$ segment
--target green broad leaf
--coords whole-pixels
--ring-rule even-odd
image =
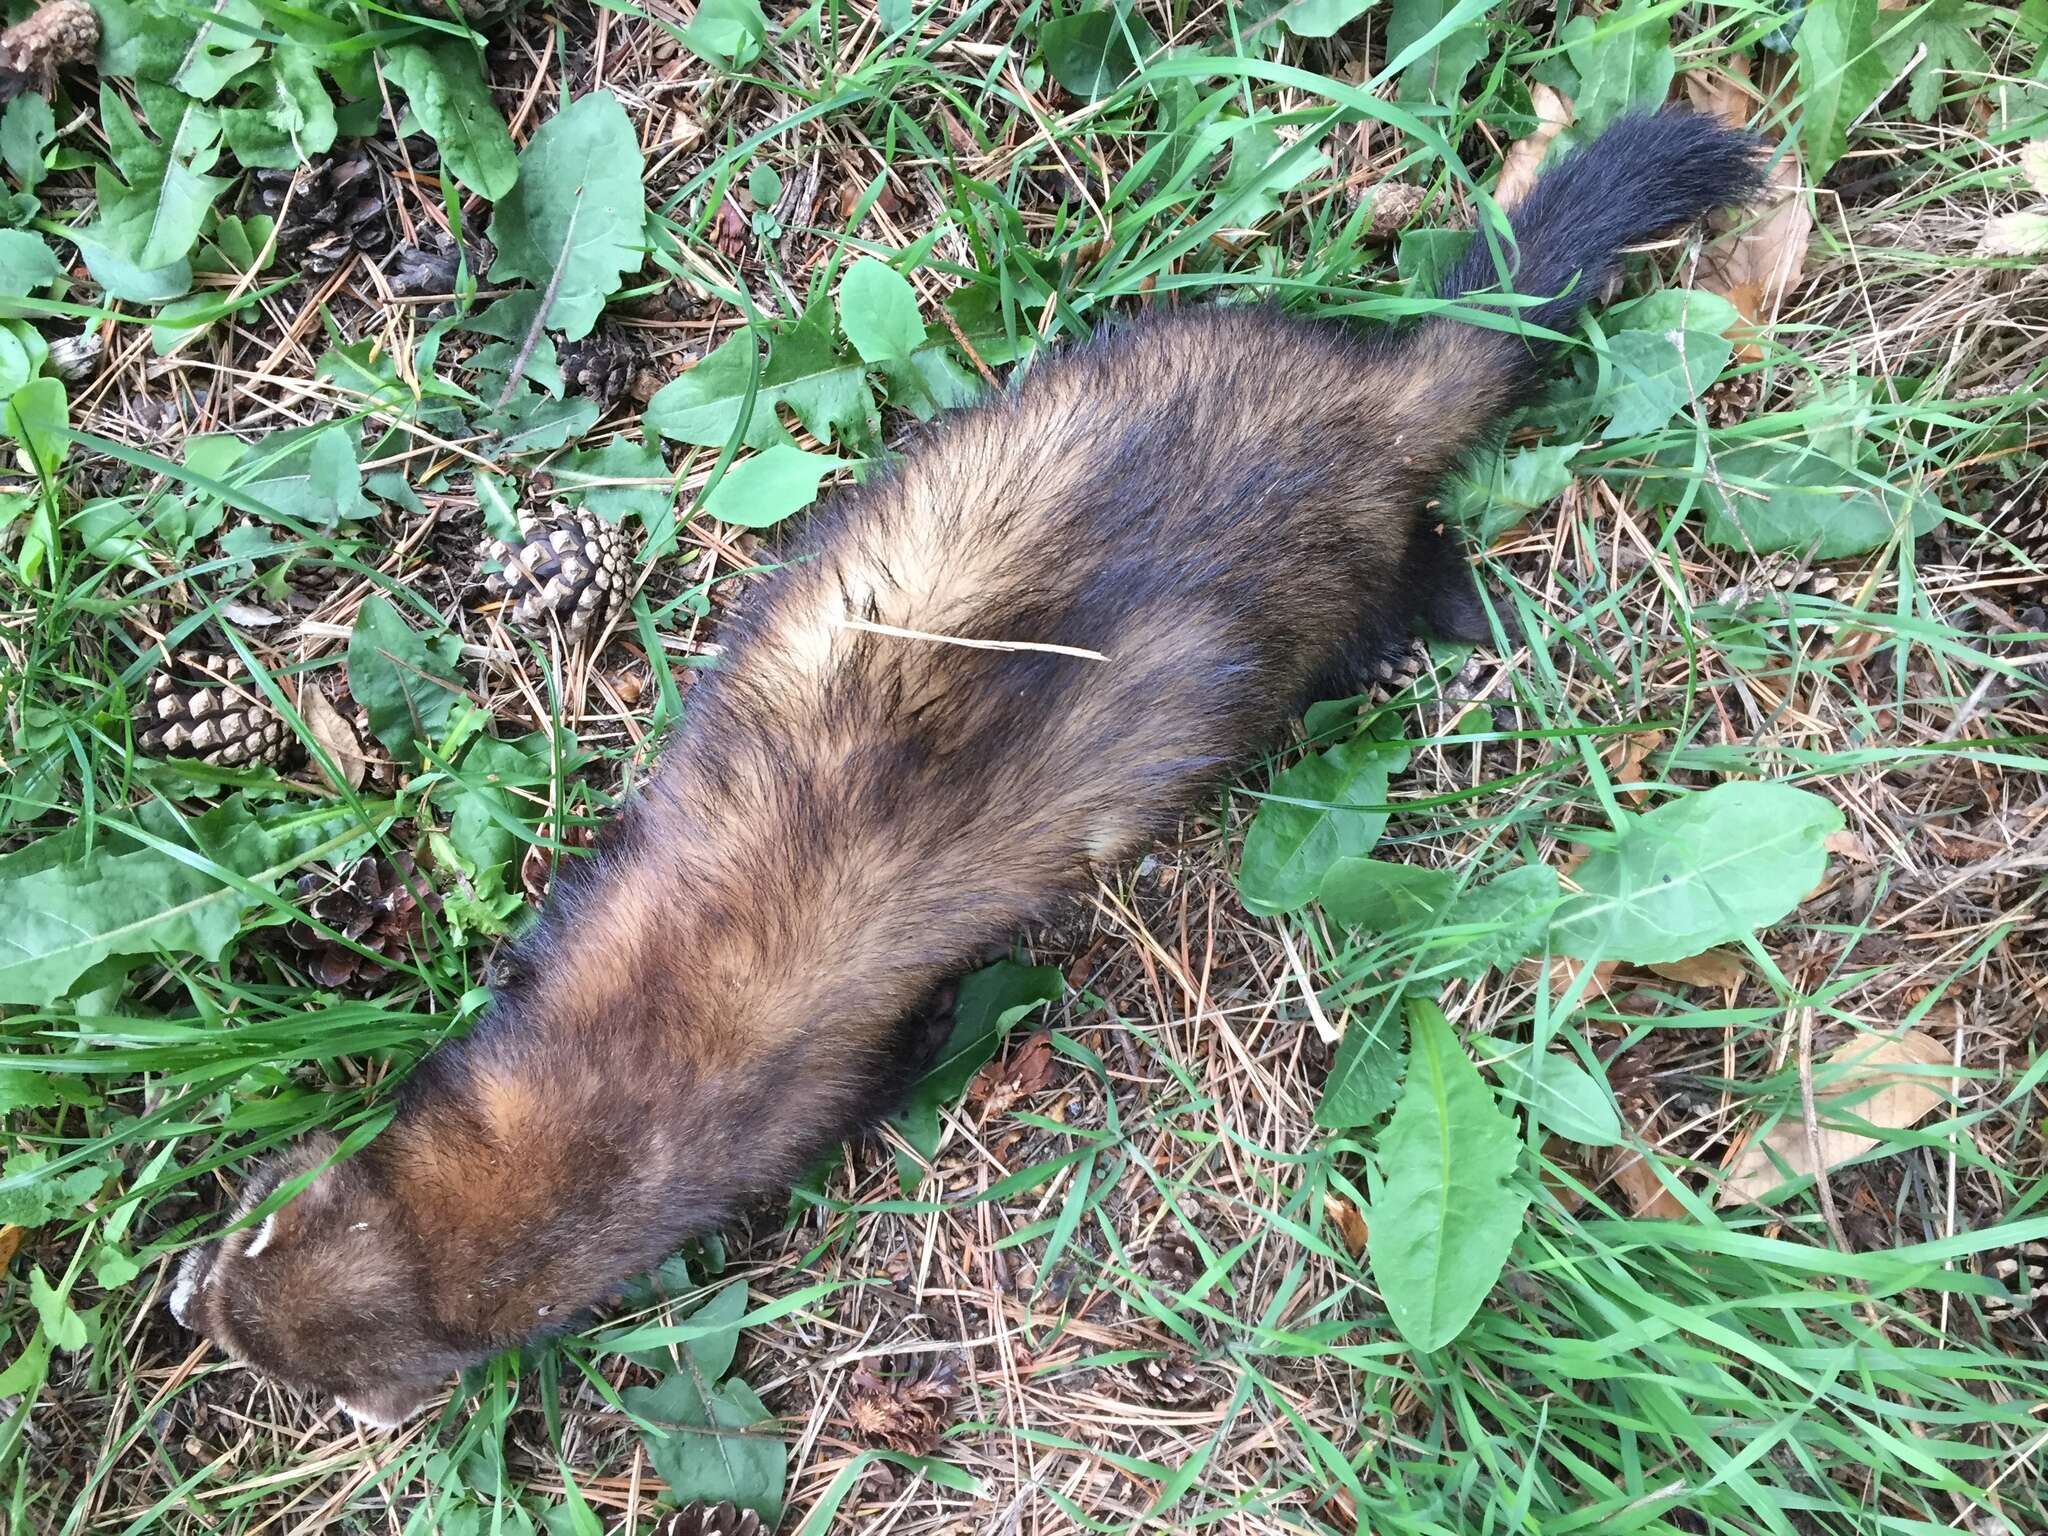
[[[1458,878],[1452,871],[1358,857],[1336,859],[1325,876],[1316,899],[1330,918],[1345,926],[1372,932],[1386,932],[1417,922],[1431,920],[1450,910]]]
[[[534,828],[547,800],[530,792],[544,791],[554,780],[551,744],[546,733],[534,732],[512,741],[481,735],[470,744],[454,770],[435,790],[434,801],[449,811],[448,839],[479,877],[523,855]]]
[[[1331,868],[1339,859],[1363,857],[1378,839],[1387,819],[1386,810],[1361,808],[1385,805],[1389,776],[1407,767],[1408,750],[1368,736],[1301,760],[1277,776],[1245,836],[1238,891],[1249,910],[1262,916],[1297,910],[1314,898]]]
[[[1345,25],[1370,9],[1377,0],[1290,0],[1275,15],[1277,20],[1298,37],[1329,38]]]
[[[154,802],[135,813],[139,828],[188,854],[182,859],[104,821],[91,841],[77,827],[45,837],[0,860],[0,1003],[45,1007],[64,996],[88,970],[119,956],[133,961],[159,954],[187,955],[216,962],[239,933],[243,918],[260,900],[221,877],[224,871],[265,890],[348,824],[334,815],[260,816],[237,794],[200,818],[180,818]]]
[[[1282,140],[1275,124],[1262,120],[1247,120],[1237,125],[1229,136],[1232,159],[1219,187],[1217,201],[1233,222],[1248,225],[1279,209],[1285,195],[1326,169],[1330,161],[1313,139]]]
[[[763,51],[768,31],[767,19],[757,0],[702,0],[689,24],[678,35],[681,41],[701,58],[734,71],[743,70],[756,61]]]
[[[769,354],[759,365],[759,379],[740,445],[755,449],[793,442],[777,413],[788,408],[820,442],[842,441],[866,433],[878,417],[865,363],[843,356],[835,343],[832,307],[821,298],[813,302],[794,325],[771,338]],[[738,333],[662,389],[649,401],[643,425],[665,438],[721,449],[739,428],[760,346],[750,330]]]
[[[1713,383],[1732,355],[1732,342],[1717,332],[1675,329],[1664,333],[1633,329],[1608,338],[1608,358],[1611,371],[1610,388],[1603,402],[1611,412],[1610,433],[1618,439],[1640,435],[1661,428]]]
[[[0,113],[0,163],[13,176],[24,192],[33,192],[46,174],[44,151],[57,137],[53,113],[47,101],[32,92],[15,96]],[[0,274],[11,274],[4,258],[0,258]]]
[[[1392,1118],[1378,1139],[1369,1184],[1370,1264],[1375,1283],[1402,1338],[1423,1353],[1443,1348],[1463,1331],[1499,1278],[1531,1197],[1513,1182],[1521,1150],[1516,1125],[1499,1107],[1438,1006],[1417,998],[1409,1003],[1410,1047],[1401,1093]]]
[[[148,139],[111,85],[102,84],[100,120],[114,154],[114,166],[99,166],[94,175],[100,215],[89,233],[139,272],[159,272],[187,259],[218,196],[232,183],[230,178],[208,174],[218,157],[218,147],[206,133],[189,153]]]
[[[1472,981],[1490,969],[1505,970],[1542,947],[1543,935],[1564,897],[1556,872],[1547,865],[1532,862],[1509,870],[1486,884],[1460,893],[1445,918],[1445,939],[1454,945],[1452,965],[1442,974]]]
[[[1511,452],[1497,451],[1470,467],[1455,468],[1446,480],[1445,509],[1450,519],[1471,530],[1475,541],[1482,547],[1562,496],[1572,483],[1571,462],[1584,444],[1575,442],[1522,448]]]
[[[278,515],[324,529],[333,529],[343,522],[374,516],[377,509],[363,496],[357,442],[354,429],[337,425],[306,432],[295,430],[254,445],[246,456],[238,455],[236,486]]]
[[[423,131],[433,139],[450,171],[465,186],[494,203],[504,199],[519,175],[518,158],[506,124],[493,103],[474,48],[452,38],[429,48],[415,43],[400,44],[383,54],[387,76],[402,89]]]
[[[1005,960],[965,976],[958,985],[952,1031],[927,1074],[914,1086],[890,1122],[927,1164],[939,1148],[942,1135],[941,1110],[961,1093],[977,1071],[995,1054],[1006,1034],[1033,1011],[1057,1002],[1065,992],[1064,976],[1056,966],[1025,966]],[[899,1181],[906,1196],[914,1192],[924,1172],[916,1159],[898,1154]]]
[[[1799,101],[1803,109],[1799,135],[1806,155],[1808,178],[1817,185],[1846,151],[1849,127],[1887,89],[1894,74],[1874,42],[1878,20],[1877,0],[1810,0],[1793,46],[1799,62]]]
[[[53,378],[39,376],[12,392],[0,413],[0,435],[14,439],[17,461],[23,470],[47,483],[53,483],[68,451],[68,399],[63,383]]]
[[[215,0],[209,10],[225,24],[208,24],[198,27],[169,83],[194,100],[209,101],[219,95],[235,78],[263,61],[265,49],[252,35],[262,30],[263,16],[249,0]]]
[[[258,76],[255,89],[247,93],[238,105],[219,111],[223,139],[242,166],[289,170],[332,148],[339,130],[333,104],[315,62],[314,51],[287,43],[272,51],[268,68]]]
[[[831,455],[813,454],[787,444],[776,444],[729,467],[705,502],[705,510],[722,521],[744,527],[761,528],[772,526],[815,501],[822,479],[847,463]]]
[[[23,297],[63,277],[63,270],[47,243],[38,235],[20,230],[0,230],[0,296]]]
[[[766,161],[755,164],[750,173],[748,183],[748,195],[757,208],[766,210],[778,203],[783,193],[783,182],[779,173]]]
[[[489,435],[489,452],[497,457],[539,454],[556,450],[587,432],[596,422],[601,410],[597,401],[586,396],[557,400],[535,392],[516,397],[505,410],[493,412],[477,420],[477,428]]]
[[[871,364],[910,356],[925,344],[926,332],[913,288],[897,270],[874,258],[861,258],[850,266],[841,282],[838,299],[841,328],[860,356]]]
[[[1401,101],[1456,105],[1468,76],[1489,52],[1489,35],[1483,19],[1488,6],[1475,0],[1395,0],[1386,27],[1386,55],[1390,63],[1449,23],[1441,38],[1404,68],[1398,89]]]
[[[1573,873],[1579,892],[1564,899],[1551,921],[1551,940],[1559,952],[1586,960],[1612,959],[1642,965],[1687,959],[1719,944],[1740,940],[1787,917],[1820,882],[1827,864],[1826,839],[1845,825],[1839,808],[1819,795],[1783,784],[1733,781],[1668,802],[1641,816],[1621,811],[1614,846],[1591,854]]]
[[[580,97],[545,123],[519,156],[517,181],[496,208],[489,231],[498,251],[489,275],[495,282],[522,278],[544,292],[561,273],[546,323],[572,341],[590,334],[607,298],[618,290],[625,274],[639,270],[645,250],[644,161],[633,127],[615,96],[607,90]]]
[[[0,1225],[15,1225],[32,1228],[73,1216],[87,1200],[94,1198],[108,1181],[109,1169],[95,1164],[56,1173],[44,1171],[51,1157],[40,1150],[11,1155],[0,1172]]]
[[[593,450],[579,450],[556,459],[548,467],[558,490],[574,503],[615,524],[636,518],[646,532],[651,559],[673,546],[677,486],[658,445],[620,436]]]
[[[192,287],[193,271],[189,261],[183,258],[159,268],[143,269],[102,236],[105,232],[95,226],[68,230],[64,237],[74,242],[86,263],[89,274],[109,298],[139,304],[161,304],[185,295]]]
[[[1371,1124],[1395,1103],[1399,1090],[1404,1023],[1401,1013],[1392,1009],[1370,1016],[1354,1016],[1345,1032],[1325,1082],[1314,1120],[1320,1128],[1342,1130]]]
[[[378,594],[362,604],[347,649],[347,665],[350,693],[368,714],[372,732],[395,758],[408,762],[417,759],[416,744],[437,734],[462,693],[454,680],[461,642],[452,634],[423,635],[402,619],[388,600]]]
[[[1939,525],[1947,515],[1941,504],[1927,493],[1898,489],[1873,475],[1855,473],[1809,443],[1756,443],[1717,455],[1714,476],[1700,482],[1699,500],[1706,512],[1704,532],[1709,544],[1757,554],[1791,550],[1818,559],[1844,558],[1882,547],[1902,532],[1917,538]]]
[[[1973,30],[1994,18],[1996,8],[1968,0],[1927,0],[1907,15],[1905,27],[1893,26],[1900,18],[1880,11],[1879,21],[1884,34],[1881,46],[1887,72],[1894,78],[1910,69],[1908,111],[1915,120],[1933,121],[1949,91],[1965,97],[1983,92],[1994,76],[1994,64]]]
[[[1663,105],[1675,74],[1667,7],[1653,5],[1650,0],[1630,0],[1598,17],[1578,15],[1561,32],[1570,62],[1579,75],[1579,89],[1575,96],[1575,132],[1591,137],[1621,112],[1633,106],[1652,108]]]
[[[1093,101],[1108,95],[1138,70],[1141,61],[1158,48],[1157,36],[1126,0],[1115,5],[1047,19],[1039,28],[1038,40],[1047,70],[1064,89],[1082,100]]]
[[[620,1395],[625,1409],[657,1426],[641,1435],[650,1461],[679,1503],[730,1503],[758,1512],[769,1529],[779,1520],[784,1495],[787,1455],[777,1422],[745,1383],[733,1378],[716,1385],[687,1366],[653,1388],[631,1387]]]
[[[12,332],[0,328],[0,397],[10,397],[27,383],[36,370],[27,348]]]
[[[28,1293],[30,1302],[40,1321],[44,1335],[53,1349],[76,1350],[84,1348],[89,1336],[85,1321],[70,1304],[66,1293],[51,1286],[41,1266],[37,1265],[30,1270]]]
[[[1505,1090],[1525,1105],[1538,1125],[1580,1145],[1607,1147],[1622,1144],[1623,1127],[1610,1090],[1569,1056],[1558,1052],[1536,1053],[1526,1046],[1475,1035],[1473,1045],[1495,1057],[1489,1064]]]

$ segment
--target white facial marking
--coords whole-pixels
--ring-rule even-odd
[[[254,1237],[244,1249],[242,1257],[246,1259],[254,1259],[264,1251],[274,1236],[274,1225],[278,1214],[274,1212],[260,1224]]]

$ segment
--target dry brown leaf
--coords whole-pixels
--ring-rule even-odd
[[[299,709],[313,738],[332,760],[345,783],[336,783],[323,764],[320,771],[334,789],[359,789],[365,781],[369,764],[363,752],[360,738],[353,724],[334,704],[319,686],[309,682],[300,692]]]
[[[1366,1221],[1353,1202],[1339,1194],[1326,1193],[1324,1197],[1324,1213],[1339,1233],[1353,1259],[1362,1256],[1368,1246],[1368,1229]]]
[[[1716,1202],[1723,1206],[1754,1201],[1793,1178],[1813,1173],[1813,1141],[1817,1138],[1822,1168],[1830,1169],[1876,1145],[1876,1138],[1827,1124],[1832,1106],[1876,1126],[1898,1130],[1919,1123],[1954,1090],[1954,1079],[1923,1071],[1885,1070],[1945,1066],[1951,1061],[1948,1048],[1917,1027],[1886,1039],[1852,1039],[1815,1066],[1817,1131],[1811,1139],[1802,1116],[1788,1113],[1765,1137],[1752,1137],[1731,1162]]]
[[[1731,990],[1740,986],[1747,974],[1739,952],[1727,949],[1714,949],[1695,956],[1673,962],[1650,964],[1646,968],[1656,975],[1688,985]]]
[[[1560,999],[1570,992],[1585,962],[1569,957],[1554,957],[1549,966],[1549,983],[1553,999]],[[1609,997],[1610,984],[1621,963],[1611,959],[1597,962],[1581,996],[1583,1000]],[[1540,962],[1526,959],[1518,965],[1518,974],[1524,979],[1535,979]]]
[[[1771,321],[1802,278],[1813,220],[1802,192],[1803,165],[1796,147],[1787,143],[1772,162],[1755,209],[1739,215],[1736,226],[1710,243],[1702,254],[1699,287],[1730,299],[1742,321],[1730,331],[1740,361],[1755,362],[1763,356],[1755,333]]]
[[[1648,1219],[1671,1220],[1685,1219],[1686,1208],[1659,1179],[1642,1154],[1630,1149],[1622,1149],[1609,1177],[1625,1196],[1634,1215]]]
[[[1547,84],[1537,83],[1531,87],[1531,98],[1539,124],[1532,133],[1510,146],[1504,158],[1501,172],[1493,192],[1496,203],[1504,210],[1511,210],[1522,201],[1532,187],[1550,144],[1574,120],[1575,110],[1571,99]]]
[[[1640,784],[1644,764],[1653,753],[1662,747],[1666,739],[1666,732],[1653,730],[1633,733],[1615,739],[1603,754],[1603,759],[1620,792],[1640,807],[1651,791]]]
[[[1685,72],[1684,83],[1688,98],[1697,111],[1713,117],[1732,129],[1746,127],[1756,106],[1755,93],[1751,86],[1748,56],[1734,55],[1719,70],[1695,69]]]
[[[0,1269],[4,1269],[19,1250],[25,1238],[27,1229],[21,1225],[8,1224],[0,1226]]]
[[[1869,866],[1875,862],[1868,846],[1859,834],[1843,829],[1829,834],[1824,841],[1826,851],[1863,866]]]

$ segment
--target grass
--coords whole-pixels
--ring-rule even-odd
[[[576,1338],[478,1373],[438,1416],[374,1437],[195,1348],[160,1304],[179,1249],[217,1228],[251,1159],[315,1126],[372,1135],[395,1080],[480,1009],[490,960],[548,877],[630,788],[778,545],[700,511],[733,449],[668,444],[638,529],[654,545],[673,504],[676,547],[645,562],[633,607],[594,648],[511,632],[468,589],[491,498],[481,471],[560,475],[561,450],[516,456],[472,422],[320,364],[331,346],[409,359],[441,300],[391,295],[392,254],[456,214],[473,241],[488,218],[385,127],[371,142],[383,235],[326,276],[239,283],[246,304],[160,357],[140,305],[79,285],[43,329],[101,325],[108,359],[68,400],[75,439],[59,472],[0,483],[6,879],[139,827],[231,917],[225,930],[0,1010],[8,1164],[0,1204],[0,1524],[23,1533],[642,1532],[671,1504],[640,1391],[741,1380],[773,1418],[680,1437],[686,1473],[786,1448],[786,1531],[1983,1534],[2048,1530],[2048,1339],[2008,1261],[2047,1239],[2043,727],[2044,268],[1979,248],[1990,220],[2025,206],[2017,150],[2039,136],[2040,6],[1936,6],[1947,30],[1882,41],[1920,13],[1812,0],[1807,19],[1884,64],[1827,169],[1800,182],[1814,225],[1802,273],[1762,339],[1653,432],[1602,443],[1595,351],[1575,349],[1508,449],[1585,442],[1524,518],[1489,523],[1488,573],[1531,644],[1437,661],[1437,682],[1364,707],[1411,747],[1377,855],[1481,879],[1573,856],[1644,795],[1756,774],[1823,794],[1845,818],[1823,881],[1788,918],[1691,973],[1519,963],[1442,984],[1444,1009],[1468,1036],[1555,1043],[1607,1083],[1627,1133],[1618,1149],[1580,1147],[1516,1115],[1528,1209],[1499,1282],[1450,1347],[1412,1352],[1372,1277],[1370,1168],[1384,1120],[1319,1124],[1339,1033],[1398,1046],[1404,1005],[1458,955],[1437,923],[1348,931],[1318,909],[1252,919],[1235,889],[1244,832],[1292,745],[1022,951],[1066,984],[941,1114],[928,1172],[905,1194],[894,1131],[854,1148],[792,1204],[704,1242]],[[1533,118],[1530,86],[1566,80],[1585,104],[1626,50],[1643,76],[1756,84],[1759,128],[1816,160],[1848,66],[1785,36],[1787,0],[1613,7],[1588,43],[1563,5],[1495,4],[1471,34],[1469,76],[1435,94],[1387,75],[1388,34],[1444,7],[1382,4],[1325,41],[1241,7],[1172,2],[1082,42],[1151,60],[1090,102],[1043,73],[1058,7],[827,4],[772,18],[757,58],[703,57],[674,36],[694,7],[560,8],[511,20],[485,55],[493,100],[523,143],[560,99],[608,86],[627,104],[667,235],[610,309],[633,368],[660,385],[757,318],[772,331],[853,254],[900,254],[927,323],[952,299],[963,378],[1148,304],[1255,298],[1371,324],[1414,313],[1410,286]],[[230,654],[303,740],[316,688],[348,705],[347,639],[377,593],[468,647],[448,667],[465,700],[404,762],[337,794],[318,769],[170,767],[137,754],[129,721],[164,652]],[[398,470],[418,500],[336,528],[230,496],[220,528],[109,542],[87,503],[166,489],[206,502],[183,438],[361,423],[365,471]],[[1942,526],[1821,562],[1709,541],[1704,512],[1744,449],[1816,442],[1854,472],[1940,500]],[[1743,1141],[1778,1126],[1817,1141],[1832,1050],[1906,1024],[1942,1045],[1954,1075],[1936,1106],[1766,1206],[1715,1200]],[[313,978],[316,956],[364,956],[333,921],[326,871],[366,853],[417,859],[417,937],[341,984]],[[1713,284],[1715,251],[1688,235],[1636,261],[1625,293]],[[186,827],[236,789],[279,851],[251,865]],[[62,144],[103,150],[88,76],[73,77]],[[1391,183],[1423,192],[1415,233],[1394,241],[1371,211]],[[41,184],[46,222],[92,206],[91,179],[74,167]],[[642,405],[628,395],[561,451],[636,435]],[[476,383],[478,337],[453,331],[439,371]],[[838,423],[824,450],[873,447],[866,424]],[[1514,500],[1505,469],[1464,513]],[[912,425],[892,380],[881,435]],[[475,756],[484,733],[524,745],[513,759]]]

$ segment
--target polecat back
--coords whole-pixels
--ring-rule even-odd
[[[240,1358],[378,1423],[399,1420],[441,1389],[454,1369],[568,1322],[749,1197],[778,1187],[875,1116],[914,1053],[920,1008],[938,985],[1074,891],[1097,865],[1132,854],[1275,735],[1305,693],[1419,630],[1470,639],[1486,627],[1462,554],[1425,510],[1439,479],[1536,379],[1543,346],[1516,322],[1558,331],[1612,274],[1621,247],[1750,194],[1758,178],[1756,143],[1702,119],[1670,113],[1625,118],[1542,176],[1514,218],[1511,250],[1477,238],[1444,292],[1470,301],[1506,267],[1526,302],[1479,326],[1441,315],[1406,331],[1359,334],[1249,306],[1159,312],[1039,361],[1010,392],[934,425],[895,471],[844,497],[741,621],[718,668],[699,684],[658,776],[521,947],[521,975],[468,1038],[441,1048],[411,1079],[391,1127],[355,1159],[326,1169],[266,1223],[192,1254],[176,1288],[180,1314]],[[259,1192],[332,1156],[317,1143],[257,1176]]]

